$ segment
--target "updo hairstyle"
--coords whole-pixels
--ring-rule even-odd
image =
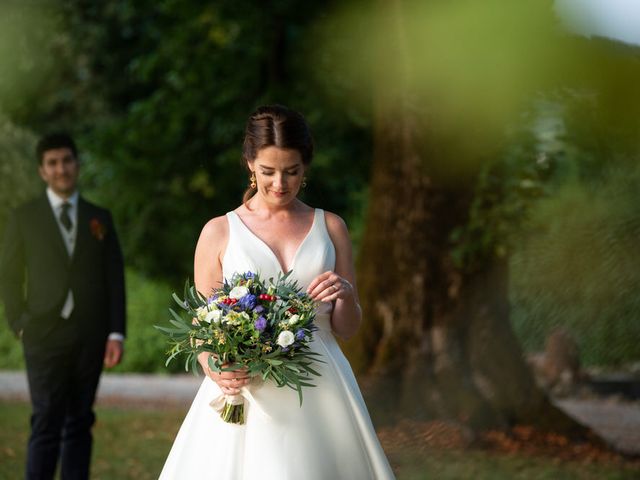
[[[301,114],[282,105],[268,105],[259,107],[250,117],[246,125],[242,160],[244,165],[248,168],[247,164],[254,161],[261,149],[272,146],[285,149],[297,150],[305,167],[311,163],[313,154],[313,139],[308,125]],[[254,189],[248,188],[243,197],[243,202],[246,203],[255,193]]]

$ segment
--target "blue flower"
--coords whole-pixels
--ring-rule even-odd
[[[248,294],[243,296],[243,297],[239,299],[237,304],[241,309],[245,311],[249,311],[256,307],[257,303],[257,299],[255,295],[251,294]]]
[[[250,279],[255,277],[255,273],[249,271],[245,273],[244,276],[246,279]]]
[[[266,328],[267,322],[266,318],[262,316],[260,316],[254,323],[255,329],[261,332]]]
[[[263,312],[265,310],[263,306],[262,305],[258,305],[254,308],[254,312],[259,314]]]
[[[296,333],[295,336],[296,340],[303,340],[305,337],[305,333],[303,329],[299,329]]]

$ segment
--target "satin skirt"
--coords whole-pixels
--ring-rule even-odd
[[[279,388],[270,381],[255,379],[246,387],[245,410],[245,425],[226,424],[210,404],[222,395],[218,385],[207,377],[203,382],[178,433],[160,476],[161,480],[283,480],[393,479],[394,475],[378,440],[362,396],[350,366],[331,332],[329,315],[318,315],[315,320],[319,328],[314,335],[312,350],[321,353],[324,363],[316,363],[314,368],[322,375],[311,380],[317,387],[303,387],[303,403],[300,407],[297,392],[287,387]]]

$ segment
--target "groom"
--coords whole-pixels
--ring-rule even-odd
[[[79,165],[76,147],[71,137],[65,134],[53,134],[42,137],[37,146],[40,176],[47,185],[46,194],[16,209],[8,220],[0,261],[0,291],[9,325],[23,343],[32,406],[31,429],[27,459],[27,479],[53,479],[59,457],[61,461],[61,476],[63,480],[88,478],[92,443],[91,428],[95,420],[93,404],[102,366],[112,367],[118,364],[122,356],[125,330],[125,304],[123,260],[110,212],[85,201],[77,192]]]

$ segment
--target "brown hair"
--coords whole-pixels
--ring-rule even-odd
[[[307,123],[301,114],[282,105],[268,105],[259,107],[250,117],[246,125],[242,160],[244,165],[255,160],[260,150],[270,146],[286,149],[293,149],[300,153],[303,164],[307,166],[311,163],[313,154],[313,139]],[[243,197],[244,204],[256,193],[254,189],[248,188]]]

